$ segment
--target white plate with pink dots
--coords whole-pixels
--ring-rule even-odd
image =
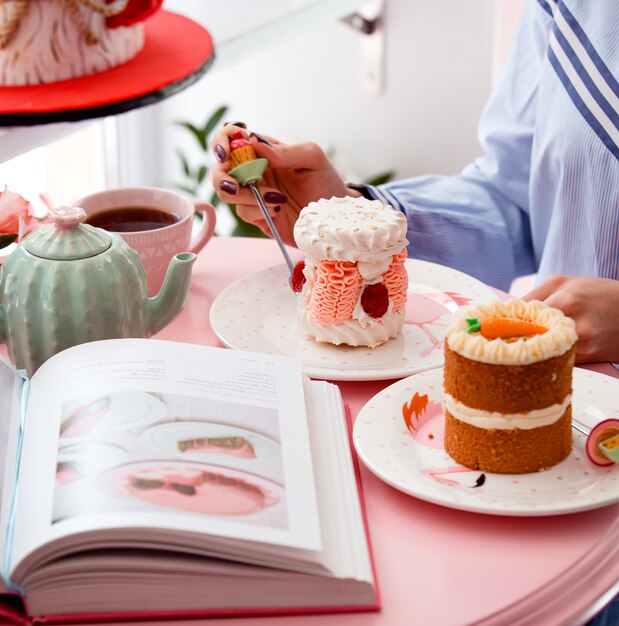
[[[452,508],[480,513],[510,516],[540,516],[573,513],[619,503],[619,465],[598,468],[588,460],[585,450],[586,437],[573,429],[573,447],[569,457],[548,470],[534,473],[513,475],[485,473],[460,466],[445,451],[443,445],[443,372],[441,368],[407,377],[389,386],[372,398],[359,412],[353,428],[353,442],[359,457],[372,473],[388,484],[403,492],[426,501]],[[573,418],[590,427],[605,419],[619,417],[619,379],[576,367],[573,378]],[[403,415],[407,408],[410,419],[410,429],[405,423]]]
[[[296,295],[288,285],[288,271],[286,265],[277,266],[243,277],[222,291],[213,303],[210,313],[210,324],[218,339],[228,348],[294,357],[300,360],[305,374],[313,378],[332,380],[385,380],[398,378],[442,366],[443,356],[442,345],[447,325],[452,315],[461,308],[500,299],[494,290],[476,279],[456,270],[430,262],[408,259],[406,263],[409,283],[405,325],[399,336],[375,348],[340,346],[317,342],[303,332],[296,318]]]

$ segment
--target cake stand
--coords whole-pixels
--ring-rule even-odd
[[[128,62],[100,73],[52,83],[29,86],[9,87],[0,87],[0,127],[27,126],[64,122],[73,122],[113,115],[158,102],[182,90],[197,81],[211,65],[214,58],[213,41],[207,30],[195,22],[181,15],[161,10],[145,21],[145,46],[135,57]]]

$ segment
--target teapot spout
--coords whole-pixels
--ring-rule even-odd
[[[158,294],[154,297],[146,299],[146,308],[144,317],[149,336],[158,332],[177,317],[184,305],[189,291],[192,267],[197,257],[196,254],[187,252],[178,254],[172,258],[165,277],[164,282]]]

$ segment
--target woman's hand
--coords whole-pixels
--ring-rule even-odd
[[[575,320],[578,337],[576,348],[576,363],[611,361],[609,362],[619,362],[619,280],[589,277],[577,277],[553,276],[527,294],[523,300],[541,300],[546,304],[561,310],[565,314]]]
[[[234,132],[242,131],[259,156],[269,159],[269,165],[259,186],[274,223],[285,243],[294,246],[293,229],[300,211],[311,202],[323,198],[350,196],[359,196],[358,192],[348,189],[322,149],[316,143],[284,144],[272,138],[267,138],[249,133],[237,125],[226,125],[214,136],[210,147],[219,163],[210,168],[210,178],[215,189],[222,201],[236,204],[237,214],[244,220],[257,226],[269,236],[271,233],[250,189],[241,187],[228,173],[230,167],[228,163],[230,138]]]

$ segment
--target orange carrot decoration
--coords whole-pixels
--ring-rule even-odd
[[[478,332],[487,339],[521,337],[530,337],[547,332],[547,328],[529,321],[521,320],[513,318],[507,318],[488,316],[480,318],[471,318],[465,319],[469,326],[467,333]]]
[[[409,403],[405,403],[402,407],[402,413],[405,424],[408,430],[416,430],[414,426],[412,426],[412,416],[414,415],[418,420],[425,410],[428,404],[428,395],[419,396],[418,392],[416,392]]]

